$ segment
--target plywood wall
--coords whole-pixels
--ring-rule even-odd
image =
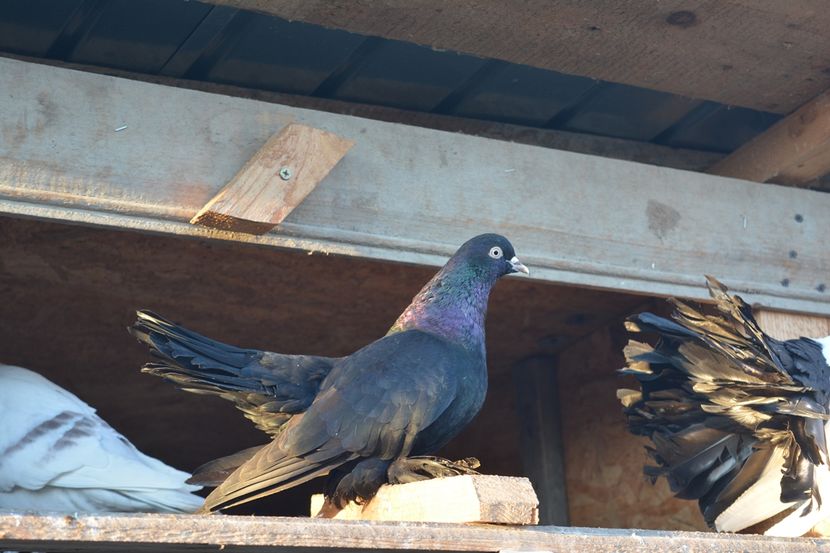
[[[162,380],[139,373],[139,367],[150,359],[147,350],[125,332],[133,321],[135,308],[148,308],[214,338],[238,345],[291,353],[347,354],[382,335],[435,269],[272,249],[246,245],[134,233],[0,217],[0,362],[22,365],[37,371],[79,395],[142,450],[187,471],[213,458],[268,441],[228,403],[219,399],[180,392]],[[522,474],[511,368],[524,357],[552,353],[610,318],[628,310],[640,300],[630,295],[575,289],[510,277],[496,287],[491,298],[488,326],[490,389],[484,409],[470,426],[446,448],[448,457],[479,456],[485,473],[511,475]],[[280,494],[263,514],[307,514],[310,488],[292,494]]]
[[[645,441],[628,433],[620,404],[614,395],[619,386],[636,387],[636,383],[627,382],[615,373],[625,365],[622,350],[627,340],[621,319],[582,339],[560,355],[558,370],[564,444],[566,485],[568,494],[570,523],[575,526],[694,530],[707,530],[696,502],[674,499],[663,479],[653,486],[643,475],[642,466],[649,461],[643,448]]]

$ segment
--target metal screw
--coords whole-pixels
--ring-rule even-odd
[[[292,176],[292,172],[290,168],[286,166],[280,168],[279,173],[280,178],[285,181],[289,180]]]

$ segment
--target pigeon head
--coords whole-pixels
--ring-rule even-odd
[[[434,333],[474,351],[484,353],[484,323],[490,290],[499,278],[508,274],[518,272],[529,274],[527,267],[520,262],[511,243],[504,237],[497,234],[484,234],[475,237],[463,244],[441,269],[421,290],[388,332],[393,333],[413,329]]]
[[[511,243],[503,236],[491,233],[477,236],[469,240],[461,246],[448,262],[445,269],[456,270],[462,270],[466,267],[468,271],[480,278],[494,282],[499,278],[508,274],[519,272],[529,274],[527,267],[520,262]]]

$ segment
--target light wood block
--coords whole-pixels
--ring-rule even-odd
[[[453,477],[427,480],[400,485],[388,485],[381,487],[376,496],[364,506],[352,503],[331,518],[342,520],[398,521],[464,523],[475,522],[520,525],[534,525],[539,523],[538,507],[539,503],[530,481],[525,478],[488,475],[464,475]],[[311,515],[318,514],[323,505],[323,494],[316,494],[311,498]]]
[[[223,189],[215,196],[192,218],[190,222],[219,229],[258,234],[263,234],[284,220],[305,198],[342,158],[355,143],[335,134],[301,124],[289,124],[270,139],[245,165]]]

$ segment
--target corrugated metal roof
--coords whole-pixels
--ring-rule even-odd
[[[64,61],[281,92],[389,106],[397,108],[579,132],[716,152],[730,152],[780,119],[780,115],[692,99],[652,90],[590,79],[391,40],[364,36],[231,8],[179,0],[4,0],[0,5],[0,51]]]

